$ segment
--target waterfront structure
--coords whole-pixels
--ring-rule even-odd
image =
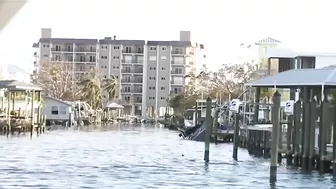
[[[204,58],[204,44],[191,43],[191,35],[190,31],[180,31],[180,41],[155,41],[135,40],[119,40],[115,36],[102,39],[80,39],[58,38],[52,38],[52,31],[48,28],[43,28],[39,42],[34,44],[35,51],[34,53],[35,59],[34,63],[35,69],[34,73],[36,74],[42,69],[48,69],[52,65],[57,63],[64,64],[68,64],[72,73],[71,81],[74,84],[86,77],[92,69],[97,69],[103,78],[108,78],[112,76],[118,80],[119,88],[116,95],[118,100],[124,107],[124,113],[129,115],[156,116],[163,115],[167,105],[170,96],[182,93],[189,87],[196,87],[196,83],[192,83],[186,75],[197,75],[201,67],[198,63],[199,57]],[[108,93],[103,94],[103,102],[108,104]],[[74,85],[72,90],[76,90]]]
[[[72,121],[73,119],[73,115],[72,106],[71,104],[55,98],[46,96],[44,100],[45,100],[44,106],[43,106],[42,110],[42,114],[45,115],[46,115],[46,121]]]

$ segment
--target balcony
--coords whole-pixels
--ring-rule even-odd
[[[69,48],[57,47],[53,47],[55,48],[51,48],[51,50],[54,54],[56,52],[63,53],[73,53],[73,48]]]
[[[184,61],[176,61],[172,60],[171,63],[172,65],[177,66],[185,66],[185,65]]]
[[[174,85],[184,85],[184,82],[182,81],[173,81],[172,79],[171,84]]]
[[[142,64],[143,62],[143,60],[124,60],[123,58],[122,63],[127,64]]]
[[[134,103],[142,103],[142,99],[134,99]]]
[[[181,71],[171,71],[171,74],[174,75],[185,75],[185,72]]]
[[[135,93],[140,93],[138,94],[142,93],[142,89],[132,89],[128,90],[124,89],[121,89],[121,93],[128,93],[126,94],[130,93],[128,94]]]
[[[122,99],[121,102],[122,105],[126,105],[133,104],[133,100],[129,99],[130,100]]]
[[[75,53],[95,53],[97,52],[97,48],[95,47],[81,46],[77,46],[75,49]]]
[[[133,74],[142,74],[143,73],[143,69],[123,69],[122,68],[121,73],[125,73],[128,74],[126,73]]]
[[[184,51],[178,50],[172,50],[171,53],[172,55],[183,56],[185,55]]]
[[[122,53],[125,54],[134,54],[137,55],[135,54],[142,55],[143,55],[144,52],[143,49],[141,50],[122,50]]]
[[[143,82],[142,78],[141,80],[139,79],[121,79],[121,83],[128,83],[132,84],[133,83],[137,83],[142,84]]]

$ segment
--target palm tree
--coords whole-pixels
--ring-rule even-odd
[[[108,94],[108,100],[110,101],[114,99],[116,95],[116,92],[118,88],[118,83],[116,79],[113,75],[110,75],[110,78],[102,80],[102,86],[101,86],[103,91],[106,91]]]
[[[102,79],[97,71],[93,71],[90,75],[90,77],[81,81],[79,84],[80,89],[76,95],[80,95],[81,99],[81,100],[85,101],[90,104],[93,109],[98,109],[103,107],[102,100],[102,95],[104,91],[108,91],[109,100],[111,100],[116,97],[115,96],[118,86],[117,80],[116,80],[114,76],[110,76],[110,78],[106,79]]]

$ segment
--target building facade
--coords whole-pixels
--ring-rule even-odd
[[[183,92],[192,85],[186,75],[196,75],[199,68],[197,60],[199,56],[197,52],[205,47],[202,45],[192,44],[189,31],[180,31],[180,41],[155,41],[135,40],[117,40],[115,36],[102,39],[84,39],[52,38],[51,29],[42,29],[41,38],[38,43],[34,43],[35,50],[34,55],[36,59],[34,63],[37,72],[40,70],[56,63],[69,64],[73,75],[72,82],[77,82],[84,78],[93,69],[97,69],[103,78],[108,78],[113,75],[118,81],[119,87],[117,94],[117,99],[124,107],[124,113],[131,115],[154,116],[163,115],[171,95],[179,94]],[[103,100],[106,104],[108,99],[107,94],[103,94]]]

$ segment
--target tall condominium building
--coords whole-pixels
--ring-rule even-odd
[[[34,44],[36,61],[34,63],[38,71],[42,67],[47,67],[55,63],[68,63],[72,64],[73,82],[77,82],[85,77],[93,68],[97,69],[103,78],[107,78],[111,75],[118,79],[119,87],[117,94],[118,101],[125,107],[124,113],[131,115],[153,116],[163,114],[168,101],[171,96],[185,91],[189,87],[195,87],[185,75],[197,75],[200,66],[197,64],[200,54],[203,50],[203,45],[193,44],[190,39],[190,31],[180,31],[180,41],[155,41],[135,40],[117,40],[115,36],[102,39],[84,39],[52,38],[51,33],[51,29],[42,29],[42,36],[38,43]],[[104,104],[108,99],[107,94],[103,94]]]

